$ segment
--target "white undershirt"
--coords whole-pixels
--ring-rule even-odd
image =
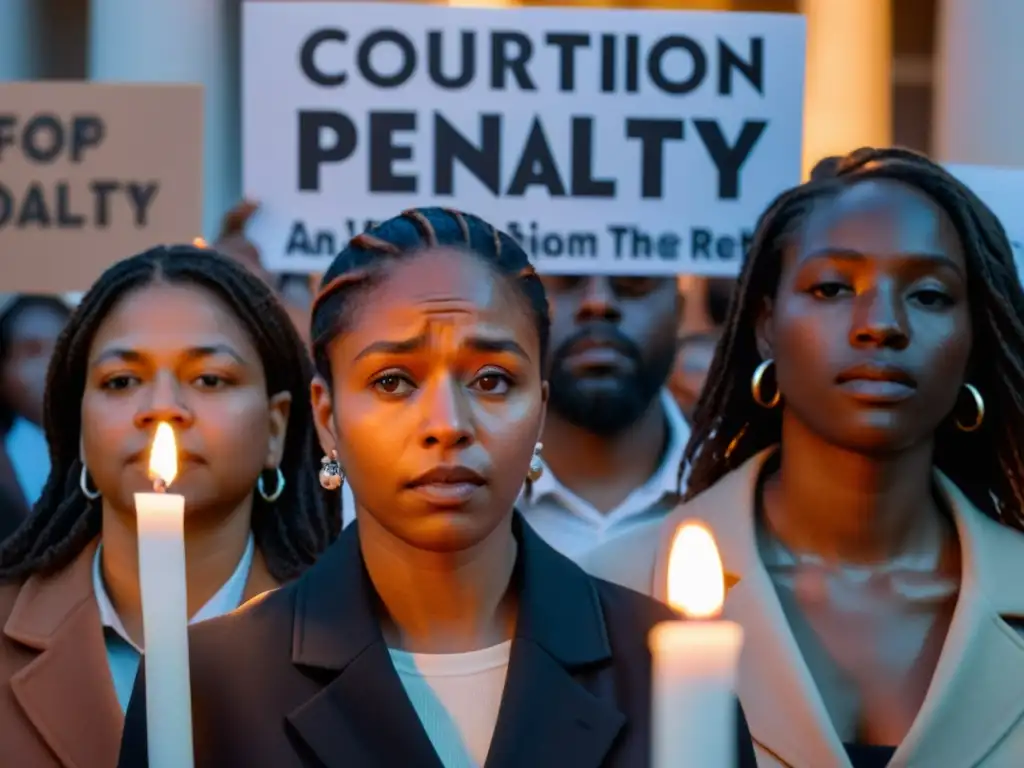
[[[390,655],[404,688],[433,746],[445,768],[479,768],[484,765],[496,725],[506,679],[511,647],[511,640],[498,645],[469,653],[436,655],[416,654],[390,649]]]

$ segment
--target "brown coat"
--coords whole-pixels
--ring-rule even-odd
[[[107,664],[104,639],[92,582],[92,564],[99,539],[90,543],[71,564],[50,577],[33,576],[21,584],[0,585],[0,622],[4,626],[0,639],[0,766],[27,768],[113,768],[117,763],[123,720]],[[268,571],[264,559],[257,550],[243,596],[246,600],[279,586]]]

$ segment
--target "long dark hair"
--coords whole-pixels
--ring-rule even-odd
[[[50,448],[51,471],[41,497],[28,518],[0,548],[0,579],[19,579],[35,573],[49,573],[66,566],[101,530],[101,508],[86,498],[78,485],[82,466],[80,459],[81,403],[85,387],[89,349],[101,322],[127,292],[158,282],[199,286],[214,293],[233,311],[253,339],[265,372],[269,395],[287,390],[293,399],[280,470],[288,480],[281,496],[272,504],[255,495],[252,522],[255,541],[272,575],[281,582],[298,576],[337,536],[341,525],[338,510],[327,505],[316,478],[317,467],[309,390],[312,368],[306,349],[285,311],[268,286],[234,261],[210,251],[187,246],[161,246],[119,262],[107,270],[85,295],[59,339],[47,375],[44,427]]]
[[[801,185],[777,197],[760,219],[730,307],[728,319],[694,415],[692,433],[679,474],[689,468],[687,499],[701,493],[733,468],[781,439],[781,409],[767,410],[756,405],[751,398],[749,381],[760,360],[754,332],[759,311],[777,292],[785,248],[805,220],[814,203],[864,179],[890,179],[912,186],[932,198],[949,216],[963,244],[968,275],[969,302],[974,334],[970,380],[983,394],[989,414],[993,414],[976,432],[965,433],[944,425],[936,438],[935,462],[978,507],[1010,526],[1024,530],[1024,295],[1008,237],[995,215],[971,190],[936,163],[909,150],[865,148],[854,152],[838,161],[834,174]]]

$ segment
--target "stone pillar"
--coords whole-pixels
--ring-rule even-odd
[[[805,99],[803,167],[805,178],[818,160],[828,155],[841,155],[862,146],[889,146],[892,141],[892,0],[803,0],[801,6],[807,22],[807,59]]]

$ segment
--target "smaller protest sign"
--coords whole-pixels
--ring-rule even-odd
[[[67,83],[35,82],[0,84],[0,260],[5,290],[36,293],[56,293],[85,290],[106,267],[120,259],[160,243],[190,242],[202,224],[202,86],[195,85]]]

